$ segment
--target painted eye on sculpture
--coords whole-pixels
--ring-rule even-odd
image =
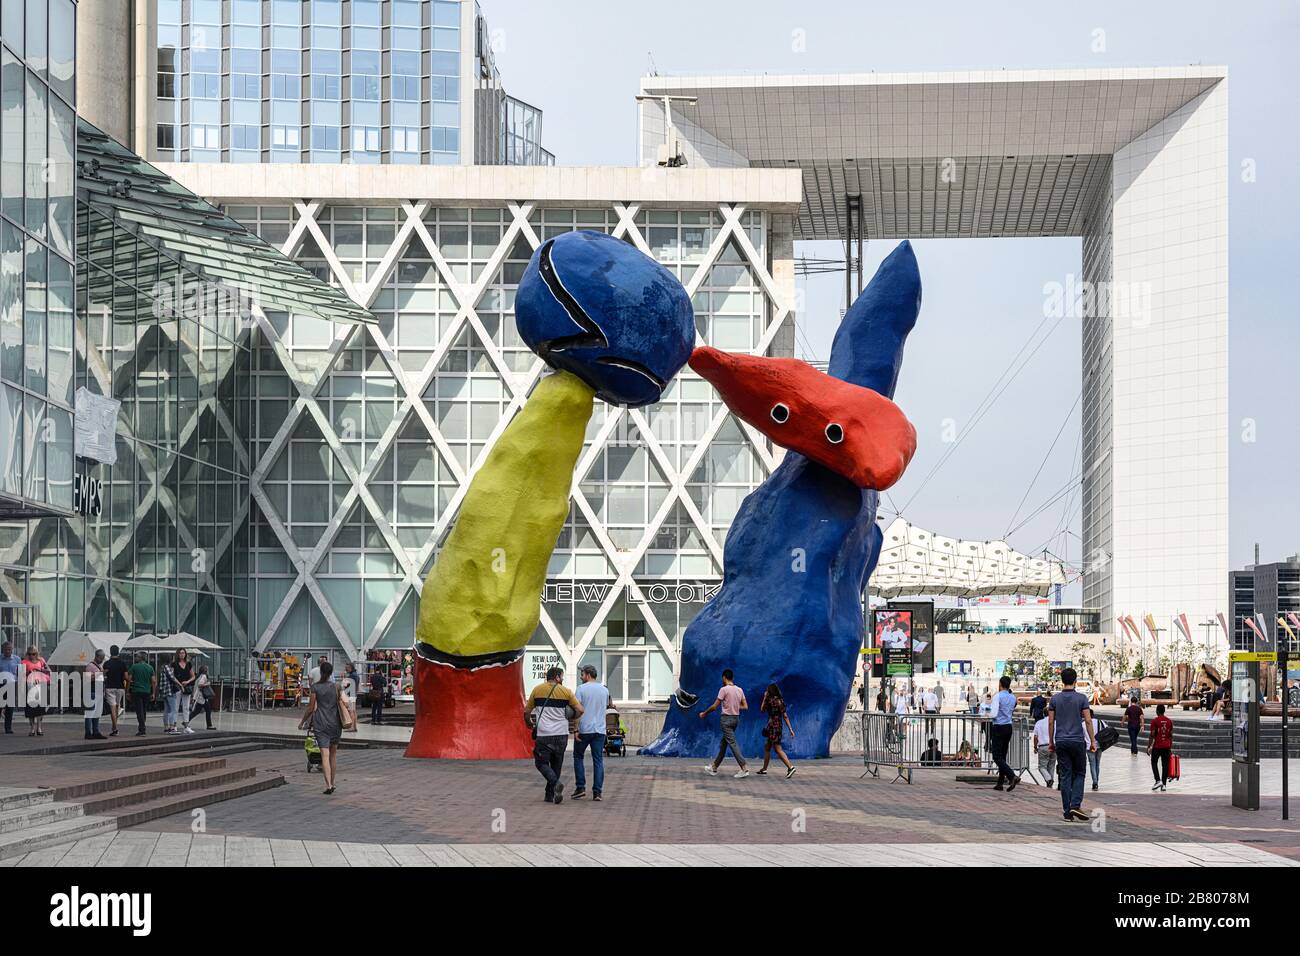
[[[838,423],[829,423],[825,429],[825,434],[828,441],[833,444],[839,444],[843,442],[844,438],[843,428]]]
[[[777,403],[771,408],[770,415],[773,421],[779,424],[783,424],[789,420],[790,414],[789,408],[783,403]]]

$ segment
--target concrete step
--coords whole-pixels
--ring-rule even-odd
[[[107,815],[115,819],[118,828],[123,829],[175,814],[256,793],[283,785],[285,781],[282,775],[260,771],[244,778],[200,789],[161,796],[155,799],[110,810]]]
[[[225,767],[225,760],[220,757],[179,761],[171,761],[123,770],[104,764],[102,776],[54,788],[53,792],[57,800],[80,800],[113,791],[220,770]]]
[[[81,801],[85,814],[111,814],[122,809],[182,794],[209,790],[253,777],[255,773],[255,768],[220,769],[212,771],[181,776],[166,780],[147,782],[136,786],[114,789]]]
[[[114,831],[118,828],[117,821],[111,817],[78,815],[42,825],[30,827],[14,832],[0,834],[0,859],[15,857],[47,847],[83,839],[104,833]]]
[[[44,802],[36,805],[0,812],[0,834],[6,834],[61,821],[69,818],[83,815],[82,807],[78,803],[62,802]]]
[[[294,745],[301,746],[301,740],[294,741],[290,738],[284,738],[244,735],[213,736],[199,735],[170,735],[164,738],[140,738],[136,745],[125,750],[104,751],[96,756],[148,756],[161,755],[172,756],[181,755],[194,757],[210,755],[217,756],[263,749],[278,749]]]
[[[50,802],[54,800],[54,790],[45,788],[0,787],[0,813]]]

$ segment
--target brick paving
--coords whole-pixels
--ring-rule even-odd
[[[449,844],[483,846],[532,844],[573,845],[839,845],[914,846],[921,857],[934,845],[1056,846],[1067,855],[1099,843],[1148,844],[1237,844],[1300,861],[1300,823],[1280,821],[1280,799],[1265,796],[1258,814],[1232,809],[1227,793],[1085,793],[1085,809],[1104,811],[1093,824],[1061,822],[1057,794],[1026,783],[1010,795],[956,782],[949,772],[916,773],[914,784],[889,783],[889,773],[861,780],[861,762],[849,756],[803,762],[792,781],[779,774],[734,781],[726,768],[716,779],[703,774],[700,761],[629,757],[607,759],[606,801],[568,800],[559,806],[542,803],[542,782],[530,761],[470,762],[406,760],[397,749],[350,749],[341,751],[339,790],[326,798],[319,773],[307,774],[302,750],[266,750],[226,756],[226,767],[250,766],[284,773],[286,786],[205,808],[206,834],[234,837],[398,846]],[[162,756],[122,757],[76,754],[16,757],[39,746],[80,740],[80,725],[48,725],[46,738],[0,737],[0,786],[67,786],[114,768],[133,769],[180,758]],[[153,821],[127,832],[190,833],[193,821],[189,812]],[[566,760],[565,783],[572,788],[572,760]]]
[[[559,806],[543,803],[541,779],[529,762],[464,762],[407,760],[394,751],[341,752],[338,791],[327,798],[319,774],[305,772],[305,758],[290,751],[264,751],[228,758],[285,774],[287,786],[206,808],[207,833],[302,840],[397,844],[459,843],[664,844],[828,844],[1045,843],[1078,841],[1243,843],[1300,860],[1300,825],[1280,823],[1276,800],[1255,815],[1231,809],[1226,798],[1173,794],[1086,794],[1085,809],[1104,811],[1092,824],[1062,822],[1058,794],[1025,783],[1010,795],[956,782],[950,773],[917,774],[913,785],[861,776],[861,764],[849,758],[804,762],[792,780],[776,775],[736,780],[727,775],[705,776],[698,761],[632,757],[608,759],[605,801],[567,800]],[[192,818],[186,813],[145,824],[141,829],[158,832],[191,832]],[[565,785],[572,787],[571,763],[566,763]]]

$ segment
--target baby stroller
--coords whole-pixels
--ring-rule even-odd
[[[313,768],[320,770],[322,765],[322,753],[313,733],[309,731],[305,738],[304,745],[307,761],[307,770],[310,774]]]
[[[618,712],[611,711],[606,714],[606,738],[604,750],[606,756],[626,756],[626,730],[622,725]]]

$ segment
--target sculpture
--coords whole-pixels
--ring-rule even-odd
[[[876,523],[877,489],[859,487],[855,480],[896,478],[891,467],[874,476],[842,461],[839,466],[852,480],[797,452],[788,454],[777,469],[742,504],[725,541],[723,586],[688,627],[683,640],[679,691],[670,704],[662,732],[642,753],[665,756],[710,756],[717,750],[716,728],[696,715],[712,701],[723,668],[732,668],[754,709],[769,682],[779,683],[797,730],[787,749],[792,757],[827,756],[832,736],[844,716],[864,634],[862,590],[879,555],[882,535]],[[892,399],[906,337],[915,324],[921,301],[920,277],[910,244],[904,241],[893,251],[846,314],[833,340],[828,376]],[[768,395],[737,377],[726,382],[737,408],[772,408],[779,399],[793,400],[779,376]],[[741,720],[736,736],[748,755],[760,751],[762,718],[752,709]],[[906,432],[883,406],[879,408],[894,437],[880,445],[886,459],[896,454],[910,460]],[[705,352],[701,364],[721,380],[723,364]],[[800,390],[817,408],[815,389],[805,384]],[[838,392],[838,386],[820,383],[827,396]]]
[[[416,721],[406,756],[470,759],[520,758],[531,755],[532,738],[523,720],[523,649],[538,625],[547,565],[569,510],[569,494],[596,395],[616,404],[642,404],[655,400],[689,356],[695,332],[689,296],[671,273],[630,245],[600,233],[569,233],[548,241],[535,252],[519,285],[515,315],[523,339],[556,371],[542,379],[494,445],[469,485],[452,529],[425,582],[421,596],[415,646]]]

